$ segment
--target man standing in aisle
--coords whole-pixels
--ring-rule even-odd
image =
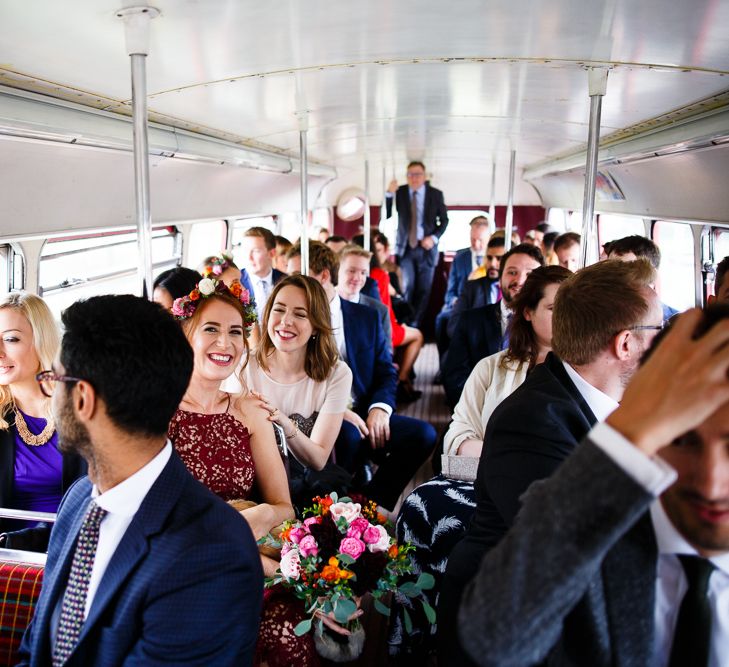
[[[448,215],[442,192],[430,186],[426,180],[425,165],[419,161],[411,161],[407,168],[407,184],[399,187],[395,179],[390,182],[386,195],[387,218],[392,214],[392,204],[394,198],[398,213],[398,225],[396,241],[396,254],[402,271],[404,297],[412,305],[414,313],[411,325],[419,328],[428,305],[431,287],[438,258],[438,241],[446,229],[448,222]]]

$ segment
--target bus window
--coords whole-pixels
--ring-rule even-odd
[[[724,258],[729,256],[729,229],[714,229],[714,254],[713,261],[717,264]]]
[[[136,231],[92,233],[88,235],[50,239],[44,245],[39,264],[39,291],[57,318],[66,307],[79,299],[101,294],[140,293],[138,271],[139,258]],[[152,251],[154,273],[175,266],[179,259],[178,245],[174,228],[152,230]]]
[[[12,268],[11,263],[11,250],[9,245],[0,245],[0,294],[5,294],[10,290],[11,278],[11,272]]]
[[[562,233],[566,230],[568,211],[563,209],[553,207],[549,209],[546,222],[554,231]]]
[[[211,256],[218,255],[226,249],[227,227],[224,220],[208,221],[191,224],[185,233],[186,255],[185,265],[196,270],[203,260]]]
[[[601,247],[607,242],[633,235],[645,236],[645,226],[643,218],[632,216],[623,216],[608,214],[599,214],[598,219],[598,233],[599,243]]]
[[[285,237],[293,243],[299,239],[301,234],[300,219],[300,214],[293,212],[287,212],[279,215],[278,220],[280,229],[279,234]]]
[[[311,228],[314,229],[322,228],[327,230],[331,236],[332,224],[330,210],[328,207],[318,207],[313,210],[311,214]]]
[[[695,303],[694,239],[690,224],[661,221],[657,221],[653,228],[653,241],[659,246],[661,253],[661,263],[659,271],[660,282],[657,288],[663,302],[680,311],[693,307]]]
[[[456,251],[461,249],[470,247],[470,221],[478,215],[489,217],[486,211],[480,210],[448,210],[449,223],[445,232],[440,239],[438,247],[441,252]],[[391,238],[388,234],[388,239],[394,248],[394,233]],[[395,216],[395,221],[397,224],[397,219]]]

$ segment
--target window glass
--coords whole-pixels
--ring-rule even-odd
[[[139,257],[136,231],[94,233],[84,236],[49,239],[45,244],[40,258],[39,273],[40,292],[57,318],[62,310],[78,299],[101,294],[122,293],[140,294],[138,273]],[[152,256],[155,273],[178,264],[179,258],[176,229],[152,230]]]
[[[185,234],[186,254],[186,265],[195,270],[208,257],[219,254],[226,249],[227,227],[224,219],[215,221],[194,223],[188,227]]]
[[[645,236],[645,227],[643,218],[634,216],[622,216],[610,214],[599,214],[598,219],[598,233],[599,243],[601,247],[607,242],[633,235]]]
[[[551,207],[548,212],[546,222],[551,227],[558,232],[563,232],[566,230],[568,211],[558,208]]]
[[[10,247],[7,245],[0,245],[0,294],[4,294],[8,292],[10,288],[10,272],[11,268],[10,257]]]
[[[729,256],[729,229],[714,229],[714,262],[717,264],[725,257]]]
[[[565,231],[573,231],[581,233],[582,229],[582,211],[568,211],[566,215]]]
[[[653,230],[654,242],[658,245],[661,251],[661,261],[657,290],[663,302],[680,311],[690,308],[695,305],[694,239],[690,224],[662,221],[656,221]]]
[[[279,233],[293,243],[299,240],[301,234],[300,215],[298,212],[287,212],[279,215],[278,219],[280,231]]]
[[[474,218],[479,215],[488,217],[488,212],[481,210],[448,210],[449,223],[444,234],[441,237],[438,245],[440,252],[455,251],[464,248],[470,247],[470,221]],[[394,250],[397,224],[397,217],[394,215],[395,225],[392,234],[386,233],[391,246]]]
[[[312,212],[311,223],[312,229],[317,229],[322,228],[326,230],[331,234],[332,227],[330,209],[326,207],[320,207],[314,209]]]

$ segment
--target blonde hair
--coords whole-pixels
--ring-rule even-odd
[[[58,328],[52,314],[45,301],[36,295],[25,291],[7,293],[0,301],[0,310],[8,308],[16,310],[24,316],[30,324],[33,338],[33,346],[39,359],[39,366],[38,371],[50,369],[60,347],[60,336]],[[6,430],[10,427],[5,417],[14,406],[14,400],[9,386],[0,386],[0,430]],[[44,404],[44,412],[47,419],[52,419],[50,399],[45,399]]]
[[[352,243],[344,246],[338,254],[339,256],[339,261],[340,265],[347,257],[352,256],[360,257],[365,259],[370,260],[372,256],[372,252],[369,251],[358,245]]]

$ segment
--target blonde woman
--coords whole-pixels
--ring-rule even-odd
[[[25,291],[6,294],[0,301],[0,506],[15,509],[55,513],[65,490],[86,470],[82,460],[76,455],[63,455],[57,450],[58,437],[51,411],[48,386],[41,386],[35,377],[42,371],[50,369],[59,347],[60,340],[57,326],[48,307],[40,297]],[[16,548],[44,550],[47,541],[48,531],[25,531],[0,540],[0,544]],[[29,522],[0,521],[0,532],[30,527]]]

